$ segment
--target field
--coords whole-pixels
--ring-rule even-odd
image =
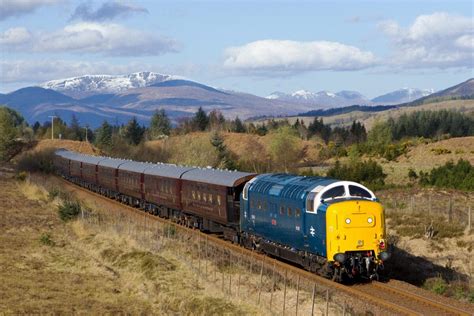
[[[93,227],[80,222],[62,223],[57,216],[57,200],[50,200],[47,192],[27,182],[18,183],[3,173],[0,178],[0,185],[3,191],[0,200],[1,229],[4,233],[0,237],[0,263],[2,267],[0,274],[0,312],[10,314],[78,313],[87,314],[143,314],[195,314],[217,315],[266,314],[254,307],[244,303],[237,303],[222,297],[218,290],[211,291],[204,283],[198,284],[191,268],[177,260],[169,247],[155,253],[145,249],[133,238],[128,238],[106,230],[99,231]]]

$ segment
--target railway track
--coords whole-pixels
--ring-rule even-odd
[[[267,265],[279,268],[293,273],[324,287],[329,288],[346,297],[351,298],[355,298],[363,303],[372,307],[376,314],[385,315],[389,314],[400,315],[474,315],[474,310],[467,310],[451,305],[444,304],[432,299],[410,291],[404,290],[390,284],[375,282],[350,286],[339,284],[292,265],[231,243],[222,239],[215,235],[203,233],[187,227],[176,224],[166,219],[161,218],[142,211],[138,209],[111,199],[69,182],[67,180],[58,177],[65,185],[77,191],[81,192],[82,197],[93,196],[105,202],[114,204],[151,219],[166,224],[172,224],[176,226],[176,229],[202,235],[201,236],[217,246],[225,248],[235,253],[254,258],[257,260],[262,261]]]

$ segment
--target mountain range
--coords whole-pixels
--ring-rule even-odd
[[[316,105],[320,107],[320,109],[326,108],[350,106],[351,105],[391,105],[409,102],[434,93],[434,89],[425,89],[403,88],[398,90],[370,99],[358,92],[345,90],[338,92],[323,91],[317,92],[312,92],[305,90],[299,90],[289,94],[277,91],[265,97],[268,99],[279,100]]]
[[[290,94],[276,92],[265,98],[246,93],[216,88],[176,76],[147,72],[141,72],[128,75],[113,76],[109,75],[92,75],[49,81],[35,87],[26,87],[7,94],[0,94],[0,104],[4,104],[17,110],[30,122],[42,122],[48,120],[51,115],[59,116],[68,123],[74,113],[81,123],[86,123],[93,127],[97,127],[105,120],[115,124],[124,123],[134,116],[143,124],[147,124],[153,112],[157,109],[163,108],[175,123],[184,117],[191,117],[200,106],[206,111],[217,109],[230,118],[237,116],[244,119],[259,116],[286,116],[321,109],[337,108],[355,104],[368,106],[401,103],[427,93],[425,90],[403,89],[369,100],[356,91],[342,91],[335,93],[324,91],[314,93],[303,90]],[[472,84],[467,88],[460,84],[453,93],[474,94]]]

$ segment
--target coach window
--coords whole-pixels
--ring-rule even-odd
[[[196,197],[196,194],[194,190],[192,192],[192,197],[195,201]]]
[[[280,215],[284,215],[285,212],[284,211],[285,207],[284,209],[284,206],[280,206]]]
[[[291,207],[288,207],[287,210],[288,217],[291,217],[292,215],[292,211]]]
[[[301,210],[298,208],[296,208],[295,211],[295,217],[299,218],[301,215]]]
[[[263,209],[265,212],[268,208],[267,201],[264,201],[263,205]]]
[[[203,200],[203,201],[207,203],[207,194],[205,192],[202,194]]]
[[[262,205],[260,200],[258,200],[257,203],[257,207],[260,211],[262,209]]]
[[[220,207],[221,203],[221,196],[219,195],[217,195],[217,203]]]
[[[200,202],[201,200],[201,192],[199,191],[197,191],[197,198]]]
[[[208,199],[210,204],[213,204],[213,195],[210,193],[209,192]]]

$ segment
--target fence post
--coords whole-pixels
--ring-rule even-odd
[[[273,296],[275,289],[275,263],[273,264],[272,273],[272,287],[270,299],[270,311],[272,311],[272,306]]]
[[[429,197],[429,207],[428,214],[430,215],[432,212],[432,197],[430,192]]]
[[[312,304],[311,315],[314,315],[314,309],[315,301],[316,287],[316,283],[313,284],[312,299]]]
[[[451,223],[452,221],[452,209],[453,207],[452,203],[452,199],[450,196],[448,203],[448,222]]]
[[[263,276],[263,272],[264,258],[261,262],[260,277],[259,291],[258,295],[258,299],[257,303],[259,306],[260,302],[262,286]]]
[[[471,211],[471,206],[468,206],[468,233],[472,232],[471,231],[471,222],[472,224],[471,219],[472,214]]]
[[[283,305],[283,312],[282,310],[283,316],[285,315],[286,299],[287,280],[287,269],[285,272],[284,284],[284,288]]]
[[[299,299],[300,282],[300,277],[298,274],[297,285],[296,302],[296,309],[295,314],[296,316],[298,315]]]
[[[328,316],[329,314],[329,289],[327,289],[326,292],[326,310],[325,315]]]

